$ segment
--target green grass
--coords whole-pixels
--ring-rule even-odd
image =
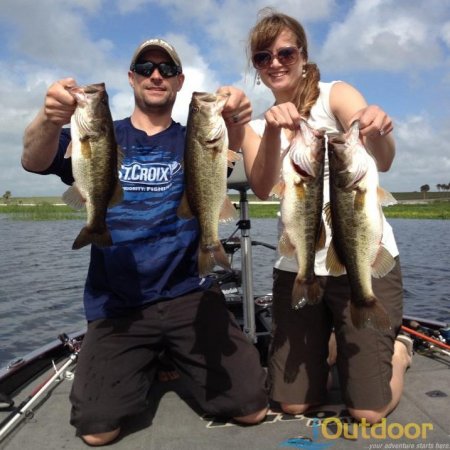
[[[426,204],[399,204],[383,208],[386,218],[423,219],[450,219],[450,201],[434,201]],[[249,207],[249,211],[250,217],[259,218],[276,218],[276,215],[279,208],[278,205],[259,205],[251,204]]]
[[[261,204],[249,204],[249,214],[251,218],[276,218],[279,210],[279,204],[269,204],[265,205]]]
[[[450,201],[434,201],[422,204],[399,204],[383,208],[386,218],[395,218],[418,219],[450,219]]]
[[[61,196],[35,196],[31,197],[11,197],[8,204],[60,204],[64,203]],[[0,198],[0,204],[5,204],[4,199]]]
[[[5,204],[4,200],[0,198],[0,214],[8,214],[13,220],[60,220],[85,219],[85,212],[75,211],[67,206],[55,206],[62,203],[61,197],[13,197]],[[393,193],[394,197],[399,201],[412,201],[417,200],[417,203],[399,204],[384,208],[386,218],[431,219],[450,219],[450,203],[449,194],[445,192],[430,192],[426,194],[426,203],[423,203],[423,193],[413,192],[411,193]],[[279,208],[279,204],[249,204],[249,213],[251,218],[275,218]],[[239,203],[239,194],[232,193],[229,198],[235,203]],[[248,194],[249,203],[258,200],[254,194]],[[26,206],[30,203],[34,206]]]
[[[440,192],[430,192],[425,193],[419,192],[397,192],[392,194],[396,200],[400,201],[409,200],[409,201],[414,200],[449,200],[450,196],[450,193],[446,191]]]
[[[4,214],[8,214],[11,219],[16,220],[45,221],[50,220],[79,220],[85,218],[85,212],[74,211],[70,206],[58,206],[48,203],[40,203],[32,206],[28,206],[19,204],[13,204],[4,206],[0,206],[0,213]]]

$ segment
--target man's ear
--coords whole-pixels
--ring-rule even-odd
[[[185,76],[184,73],[182,73],[177,76],[178,82],[178,86],[177,91],[180,91],[183,85],[185,80]]]
[[[134,72],[130,70],[128,72],[128,80],[131,87],[134,88]]]

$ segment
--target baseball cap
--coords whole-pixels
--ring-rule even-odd
[[[170,44],[162,39],[155,38],[144,41],[140,44],[136,49],[131,60],[130,66],[130,70],[133,70],[134,65],[138,60],[140,56],[144,51],[152,49],[160,49],[166,52],[170,57],[175,64],[180,67],[182,71],[182,67],[180,59],[174,47]]]

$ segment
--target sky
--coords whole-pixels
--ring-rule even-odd
[[[2,0],[0,8],[0,98],[1,111],[0,130],[0,196],[9,190],[14,196],[60,195],[66,188],[57,177],[32,174],[23,171],[20,162],[24,130],[42,106],[47,89],[54,81],[70,76],[82,84],[106,82],[113,119],[130,116],[133,106],[133,95],[126,78],[131,56],[138,44],[151,37],[165,38],[175,46],[181,58],[186,80],[175,105],[174,119],[185,124],[192,91],[214,91],[220,86],[233,85],[244,90],[251,100],[255,117],[265,111],[273,101],[272,94],[262,85],[255,85],[255,73],[249,64],[246,50],[248,34],[262,8],[269,6],[298,19],[305,28],[309,42],[309,60],[318,64],[323,81],[344,80],[360,90],[369,104],[379,105],[393,118],[396,143],[396,157],[390,171],[380,175],[380,185],[392,192],[418,191],[426,183],[435,191],[437,184],[450,184],[450,0],[287,0],[270,3],[258,0],[78,0]]]

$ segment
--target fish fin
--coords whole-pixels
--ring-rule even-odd
[[[72,155],[72,142],[70,142],[66,150],[64,157],[64,159],[67,159],[71,157]]]
[[[294,185],[295,193],[297,200],[304,202],[306,195],[305,184],[303,180],[299,177],[300,178],[296,181],[294,181]]]
[[[183,194],[182,198],[178,207],[177,212],[178,217],[184,219],[190,219],[194,217],[194,216],[190,207],[187,196],[186,191]]]
[[[287,257],[292,258],[295,256],[295,248],[290,239],[286,231],[284,230],[281,235],[279,240],[278,247],[280,254]]]
[[[108,207],[111,207],[116,205],[122,202],[124,196],[122,186],[119,180],[118,182],[117,180],[113,194],[109,202]]]
[[[325,221],[332,230],[332,222],[331,209],[330,202],[326,202],[323,207],[323,211],[325,215]]]
[[[389,317],[384,307],[376,297],[372,297],[365,305],[356,304],[352,302],[350,306],[350,311],[352,322],[355,328],[359,329],[364,328],[371,328],[382,331],[386,331],[392,328]]]
[[[228,148],[227,155],[227,166],[230,168],[234,168],[236,162],[241,160],[242,158],[241,154],[229,149]]]
[[[100,247],[106,247],[112,245],[112,239],[109,230],[105,227],[104,229],[97,231],[92,231],[86,226],[82,228],[82,229],[72,245],[72,249],[76,250],[81,248],[90,244],[94,244]]]
[[[339,256],[337,254],[332,240],[327,252],[326,259],[326,268],[330,273],[330,275],[334,276],[338,276],[342,275],[346,273],[346,269],[344,265],[340,260]]]
[[[383,245],[381,245],[378,251],[374,262],[372,265],[372,276],[375,278],[382,278],[391,271],[394,267],[396,263],[395,259]]]
[[[227,157],[228,165],[233,167],[235,165],[231,164],[241,160],[242,158],[241,154],[237,152],[230,149],[228,149],[227,152]]]
[[[231,220],[236,218],[237,214],[236,208],[235,207],[228,196],[225,196],[221,209],[219,217],[219,221],[222,222]]]
[[[308,304],[309,304],[313,305],[319,303],[322,299],[324,292],[324,291],[321,285],[320,286],[319,278],[318,278],[314,276],[312,282],[307,285],[307,294]]]
[[[285,187],[286,186],[284,181],[282,180],[281,180],[275,185],[274,185],[271,191],[270,195],[273,195],[279,198],[283,198],[284,197]]]
[[[312,305],[319,303],[321,301],[324,292],[319,282],[319,280],[315,275],[310,282],[303,280],[297,276],[294,282],[292,293],[292,302],[291,304],[293,309],[297,310],[301,308],[307,304]]]
[[[69,206],[70,206],[76,210],[83,210],[86,205],[86,200],[81,193],[77,187],[76,183],[74,183],[62,194],[62,200]]]
[[[90,142],[89,137],[84,138],[80,139],[81,149],[81,154],[84,159],[91,159],[92,155],[92,151]]]
[[[211,273],[215,266],[218,265],[227,270],[231,270],[231,266],[228,258],[221,242],[217,240],[213,245],[209,246],[200,246],[198,254],[198,262],[199,276],[202,277],[206,276]]]
[[[315,249],[316,251],[320,250],[324,248],[326,243],[326,235],[325,226],[323,220],[321,220],[317,239]]]
[[[397,201],[392,194],[379,186],[378,185],[377,192],[378,198],[380,206],[389,206],[397,204]]]
[[[353,203],[355,212],[356,211],[362,211],[364,207],[366,199],[366,190],[356,189],[355,195],[354,198],[354,203]]]
[[[119,171],[121,168],[122,163],[125,155],[124,156],[124,152],[121,146],[117,145],[117,166]]]

